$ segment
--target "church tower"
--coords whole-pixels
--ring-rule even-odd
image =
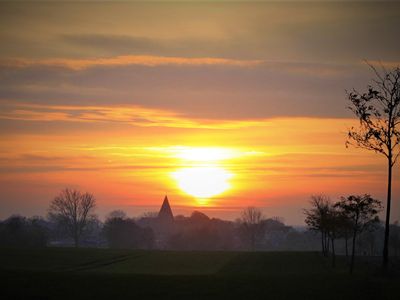
[[[174,218],[173,215],[169,202],[167,195],[166,195],[163,202],[160,210],[158,214],[158,219],[163,222],[173,222]]]

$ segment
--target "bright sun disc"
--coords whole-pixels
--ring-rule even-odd
[[[229,179],[233,176],[228,172],[221,167],[213,166],[206,166],[200,167],[183,168],[173,173],[172,175],[178,183],[178,186],[186,193],[198,198],[209,198],[216,195],[220,194],[230,188]]]

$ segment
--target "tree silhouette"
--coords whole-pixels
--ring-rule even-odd
[[[374,199],[368,194],[362,196],[356,195],[358,196],[353,195],[346,197],[342,197],[340,201],[333,205],[340,210],[341,214],[347,217],[351,222],[352,229],[353,233],[352,242],[352,252],[350,266],[350,273],[352,273],[354,268],[355,249],[356,243],[356,237],[365,230],[369,228],[377,222],[379,222],[377,215],[381,208],[381,201]]]
[[[83,194],[77,190],[65,189],[51,201],[48,214],[50,219],[56,222],[67,229],[67,231],[74,240],[75,246],[79,247],[80,238],[87,226],[90,220],[90,213],[95,209],[95,199],[93,195],[88,193]]]
[[[136,223],[133,219],[127,218],[125,214],[119,214],[111,215],[107,218],[103,228],[103,233],[107,241],[110,248],[120,248],[143,249],[152,249],[154,242],[154,233],[152,229],[147,227],[143,228],[136,224]]]
[[[240,220],[242,233],[244,234],[245,238],[249,241],[251,249],[255,250],[256,243],[259,237],[263,236],[263,224],[262,222],[264,218],[262,212],[258,209],[254,207],[247,207],[241,212],[241,216]]]
[[[400,68],[398,67],[391,71],[384,69],[380,72],[372,65],[370,65],[376,76],[372,84],[368,86],[368,91],[364,93],[360,93],[354,90],[347,95],[352,104],[349,108],[356,115],[360,122],[359,128],[350,128],[348,135],[348,140],[345,145],[350,144],[360,148],[366,149],[383,155],[387,158],[388,170],[387,195],[385,229],[383,255],[383,267],[386,271],[388,264],[388,258],[391,199],[392,181],[392,168],[396,163],[400,153]]]
[[[315,231],[319,231],[321,234],[321,249],[324,256],[327,256],[328,252],[329,241],[328,226],[328,219],[329,212],[331,208],[331,203],[329,198],[323,195],[313,195],[310,200],[311,208],[312,209],[304,210],[304,213],[306,216],[305,222],[310,230]]]

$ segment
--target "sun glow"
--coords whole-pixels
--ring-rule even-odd
[[[233,174],[224,168],[220,161],[228,160],[240,156],[240,154],[237,150],[219,147],[189,147],[177,146],[170,150],[174,157],[178,158],[182,163],[182,168],[178,169],[171,174],[177,183],[178,187],[185,193],[195,197],[198,203],[202,205],[208,205],[209,199],[226,191],[232,187],[229,181]]]
[[[205,204],[204,200],[216,195],[220,194],[230,188],[229,180],[233,175],[221,167],[215,166],[201,166],[197,167],[184,168],[180,169],[172,174],[177,181],[179,186],[184,192],[193,196],[199,199],[199,203]]]
[[[206,162],[212,162],[224,160],[233,158],[239,156],[238,152],[231,149],[225,148],[200,147],[197,148],[187,147],[178,147],[173,149],[176,153],[176,157],[185,160],[189,161]]]

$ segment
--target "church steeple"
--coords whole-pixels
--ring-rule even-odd
[[[167,195],[166,194],[162,205],[158,215],[158,219],[168,221],[173,221],[174,219],[172,212]]]

